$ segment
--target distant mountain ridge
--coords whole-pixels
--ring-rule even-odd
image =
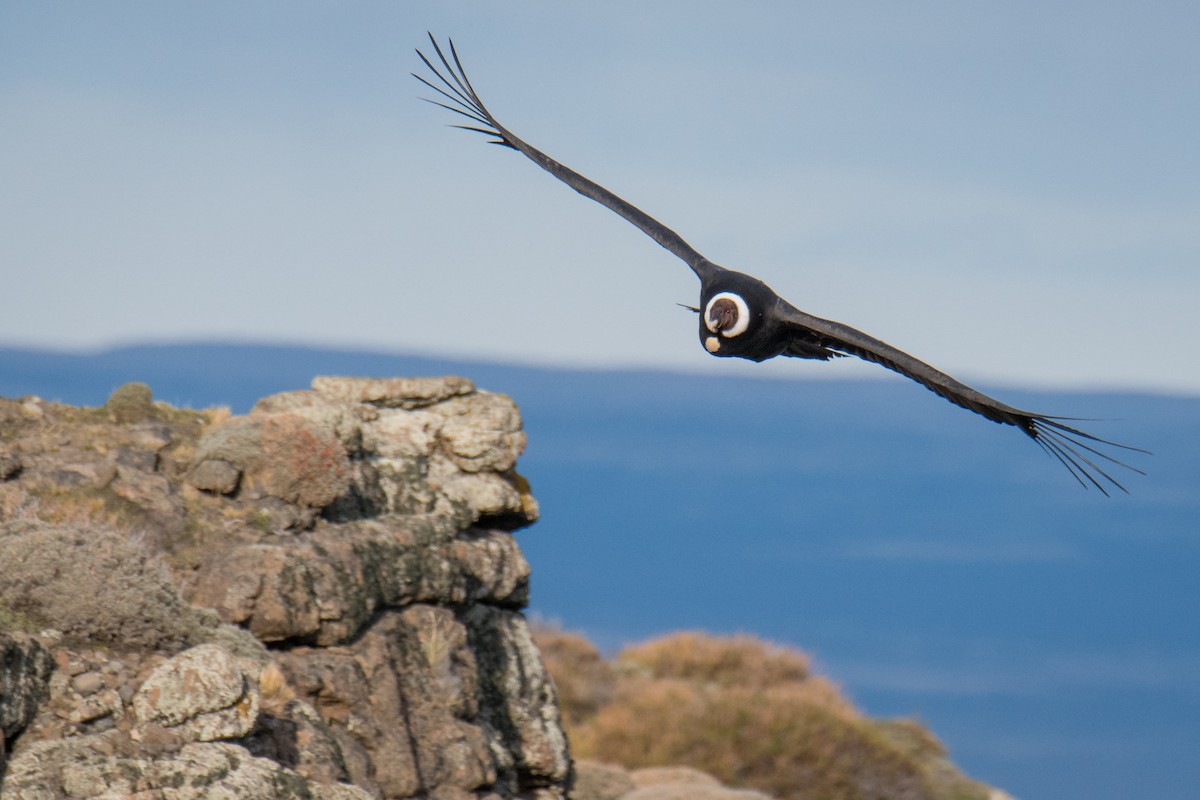
[[[804,386],[806,391],[833,388],[832,396],[846,393],[844,388],[894,384],[920,394],[922,389],[883,372],[879,380],[824,378],[820,380],[733,377],[645,368],[563,368],[500,363],[491,361],[303,345],[197,341],[193,342],[124,345],[83,352],[42,348],[0,346],[0,388],[10,395],[23,385],[51,387],[70,394],[93,392],[106,380],[121,386],[123,375],[158,377],[164,399],[176,402],[168,395],[196,390],[204,403],[218,402],[234,406],[248,406],[256,397],[245,393],[248,386],[286,384],[290,387],[306,384],[318,366],[331,368],[321,374],[336,372],[351,375],[440,372],[468,372],[488,381],[538,388],[544,383],[562,384],[565,375],[579,380],[597,376],[608,383],[611,376],[697,384],[732,383]],[[998,393],[1020,397],[1150,397],[1187,403],[1200,398],[1153,392],[1103,390],[1067,391],[994,390]],[[213,370],[234,378],[234,385],[218,388],[208,376]],[[228,395],[228,399],[212,401],[214,395]]]

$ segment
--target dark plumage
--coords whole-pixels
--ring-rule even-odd
[[[1105,483],[1128,492],[1108,471],[1115,465],[1144,475],[1137,469],[1099,450],[1104,445],[1140,452],[1146,451],[1104,440],[1063,423],[1072,419],[1024,411],[993,399],[892,346],[841,323],[813,316],[795,308],[757,278],[718,266],[698,253],[673,231],[624,200],[534,148],[499,123],[483,104],[467,77],[451,40],[448,57],[431,34],[430,38],[441,69],[418,50],[418,55],[441,85],[414,73],[415,77],[446,100],[427,100],[466,118],[475,124],[453,126],[487,135],[491,142],[520,152],[574,190],[619,214],[691,267],[701,283],[699,315],[699,338],[711,355],[760,361],[779,356],[825,360],[850,355],[879,364],[914,380],[950,402],[993,421],[1020,428],[1049,454],[1058,459],[1085,488],[1091,484],[1107,495]]]

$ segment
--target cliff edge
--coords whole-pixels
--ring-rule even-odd
[[[77,408],[30,398],[0,400],[0,790],[5,798],[408,798],[565,798],[572,767],[553,689],[521,610],[527,602],[529,569],[512,533],[537,518],[537,506],[514,465],[526,442],[517,409],[508,397],[477,390],[466,378],[366,379],[320,377],[308,389],[266,397],[243,417],[219,410],[191,411],[156,403],[144,384],[123,385],[101,408]]]

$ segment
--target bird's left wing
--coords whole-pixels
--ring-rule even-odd
[[[807,314],[778,297],[774,316],[793,331],[794,346],[798,349],[819,348],[861,358],[881,365],[919,383],[950,402],[995,422],[1016,426],[1033,438],[1042,448],[1062,462],[1082,485],[1092,484],[1104,494],[1108,494],[1102,481],[1128,492],[1108,471],[1114,465],[1144,474],[1139,470],[1101,451],[1099,445],[1140,452],[1146,451],[1099,438],[1062,423],[1063,418],[1030,412],[1008,405],[970,387],[924,362],[882,341],[844,324]]]
[[[418,49],[417,54],[439,82],[441,87],[414,72],[412,76],[442,96],[447,102],[424,99],[469,119],[478,124],[454,126],[493,137],[492,142],[518,151],[579,193],[603,205],[626,219],[686,263],[702,281],[724,269],[705,259],[672,230],[613,193],[563,165],[520,139],[496,120],[481,101],[467,77],[452,41],[448,39],[450,58],[446,55],[430,33],[430,41],[442,66],[442,71]]]

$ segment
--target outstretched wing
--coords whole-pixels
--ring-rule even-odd
[[[1103,452],[1099,447],[1106,446],[1144,453],[1148,451],[1099,438],[1063,423],[1067,418],[1050,416],[1027,411],[1005,404],[962,383],[922,361],[886,343],[844,324],[810,315],[779,299],[774,315],[794,332],[794,347],[813,349],[819,348],[838,354],[852,355],[885,367],[913,380],[954,404],[1001,424],[1013,425],[1024,431],[1048,453],[1057,458],[1083,486],[1093,485],[1106,495],[1105,482],[1123,491],[1129,491],[1107,471],[1117,466],[1142,474],[1140,470]]]
[[[570,169],[523,141],[500,124],[487,109],[473,88],[459,59],[452,40],[448,40],[450,55],[449,60],[433,36],[429,34],[430,41],[442,66],[441,70],[418,49],[417,53],[442,86],[414,73],[413,77],[442,96],[447,102],[422,98],[473,121],[477,125],[458,125],[454,127],[482,133],[492,138],[492,142],[518,151],[579,193],[603,205],[626,219],[686,263],[702,281],[720,272],[722,268],[708,261],[674,232],[620,197]]]

